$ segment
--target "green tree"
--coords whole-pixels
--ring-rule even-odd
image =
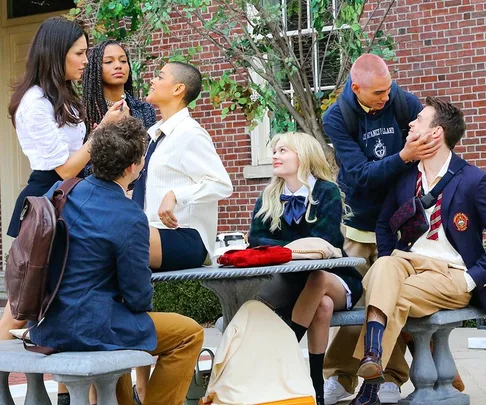
[[[392,38],[380,29],[395,0],[389,1],[384,13],[375,13],[384,6],[379,0],[365,21],[364,14],[365,0],[127,0],[77,0],[77,9],[71,11],[71,15],[92,22],[95,41],[109,37],[114,37],[126,42],[135,52],[134,71],[139,79],[148,62],[153,56],[146,52],[154,31],[161,30],[172,37],[177,37],[179,32],[170,30],[171,17],[180,17],[195,32],[210,43],[224,55],[231,68],[218,77],[208,75],[205,79],[205,86],[215,107],[222,107],[222,117],[240,108],[253,127],[266,114],[270,114],[273,132],[280,132],[299,129],[312,135],[319,140],[329,158],[332,154],[326,143],[321,124],[322,113],[335,99],[340,88],[346,79],[351,63],[364,52],[373,52],[387,59],[394,57]],[[191,59],[199,49],[189,48],[174,55],[164,55],[164,59],[179,58]]]

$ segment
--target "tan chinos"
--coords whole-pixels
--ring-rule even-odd
[[[187,317],[172,313],[148,313],[154,323],[157,337],[157,348],[148,353],[158,356],[155,368],[150,378],[145,399],[143,405],[183,405],[194,371],[195,366],[204,338],[204,331],[198,323]],[[117,398],[120,405],[133,405],[133,399],[132,382],[130,374],[125,374],[119,380],[117,386]]]
[[[357,387],[358,381],[356,374],[359,367],[359,360],[353,357],[353,351],[357,344],[361,330],[360,326],[340,327],[332,341],[325,355],[324,368],[324,375],[327,380],[332,376],[338,376],[338,380],[347,392],[353,393]],[[386,381],[395,383],[399,386],[403,385],[408,379],[409,368],[405,359],[406,345],[403,339],[399,337],[392,353],[389,365],[384,374]],[[344,246],[344,250],[348,256],[365,258],[367,262],[365,265],[357,266],[357,269],[364,277],[377,258],[377,251],[376,244],[372,243],[361,243],[345,238]],[[358,303],[358,305],[364,305],[364,297]]]
[[[419,318],[430,315],[442,309],[459,309],[467,306],[471,298],[471,293],[467,292],[467,285],[464,275],[464,270],[450,267],[447,262],[412,253],[394,250],[391,256],[379,258],[368,272],[363,281],[365,292],[365,302],[367,307],[372,306],[377,308],[383,312],[387,318],[387,322],[382,343],[383,350],[382,365],[385,368],[389,361],[393,347],[408,317]],[[361,359],[364,355],[364,338],[366,331],[366,322],[362,327],[360,336],[354,354],[354,358]]]

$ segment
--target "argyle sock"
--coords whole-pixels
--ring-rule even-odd
[[[374,321],[369,321],[366,326],[367,330],[365,336],[365,353],[372,352],[381,359],[382,353],[382,340],[385,327],[381,323]]]
[[[57,397],[57,405],[70,405],[70,397],[69,393],[59,393]]]
[[[300,342],[305,334],[307,330],[307,328],[301,325],[296,323],[293,321],[291,321],[291,325],[290,326],[291,328],[294,332],[296,336],[298,342]]]
[[[323,369],[324,353],[318,354],[313,354],[309,352],[309,356],[310,372],[314,388],[316,392],[316,397],[323,399],[324,395],[324,386]]]
[[[367,383],[365,380],[361,386],[359,391],[357,397],[356,397],[362,405],[372,405],[378,402],[378,392],[380,384],[376,383],[376,384]]]

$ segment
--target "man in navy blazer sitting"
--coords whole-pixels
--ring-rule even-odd
[[[57,295],[43,322],[31,330],[31,338],[34,343],[64,351],[86,351],[132,349],[143,350],[159,356],[147,389],[144,404],[182,405],[194,371],[194,367],[203,342],[203,329],[192,319],[176,314],[151,312],[153,291],[149,266],[149,227],[147,217],[139,206],[125,195],[128,185],[137,178],[144,165],[146,132],[141,122],[137,118],[128,117],[120,121],[98,128],[93,134],[91,150],[93,175],[78,183],[69,195],[62,214],[69,228],[70,244],[65,272]],[[130,374],[120,377],[117,389],[118,401],[120,405],[134,404]],[[50,189],[51,195],[59,184]]]
[[[430,315],[442,309],[458,309],[467,306],[471,299],[486,310],[486,258],[482,236],[486,223],[486,174],[478,168],[467,163],[451,151],[464,134],[466,126],[462,112],[452,104],[433,97],[428,97],[424,108],[410,125],[409,135],[413,136],[418,134],[425,139],[434,138],[440,140],[441,145],[436,154],[415,164],[412,169],[402,176],[388,194],[378,221],[376,230],[379,258],[363,279],[367,318],[354,354],[355,358],[362,358],[358,374],[365,379],[358,395],[350,404],[378,404],[377,394],[379,382],[383,381],[383,369],[386,365],[396,341],[409,316],[418,318]],[[448,171],[455,173],[451,180],[447,183],[431,207],[425,210],[430,226],[415,242],[403,243],[404,235],[399,239],[391,230],[390,219],[401,206],[413,197],[427,195]]]

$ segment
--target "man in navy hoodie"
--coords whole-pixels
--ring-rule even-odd
[[[404,139],[398,120],[394,103],[399,102],[399,91],[403,93],[408,111],[408,118],[411,122],[423,108],[417,97],[400,89],[396,83],[392,81],[387,64],[379,57],[372,54],[364,54],[357,59],[351,68],[350,77],[341,95],[342,100],[332,105],[325,114],[323,120],[324,131],[331,140],[340,164],[338,182],[346,197],[346,203],[352,208],[353,216],[345,220],[343,231],[345,238],[344,249],[347,255],[367,258],[367,264],[357,269],[364,275],[377,257],[375,231],[376,223],[388,190],[409,167],[411,162],[432,156],[439,147],[438,142],[430,137],[422,137],[411,135]],[[325,404],[332,404],[352,394],[357,386],[356,372],[360,363],[352,356],[360,331],[360,327],[346,327],[339,330],[327,351],[324,365],[326,381],[325,388]],[[385,374],[386,383],[381,386],[380,399],[382,403],[396,403],[400,398],[399,386],[408,380],[408,366],[402,355],[406,349],[403,340],[399,340],[400,344],[395,347]],[[350,134],[340,105],[343,101],[347,110],[352,111],[357,117],[357,134]]]

